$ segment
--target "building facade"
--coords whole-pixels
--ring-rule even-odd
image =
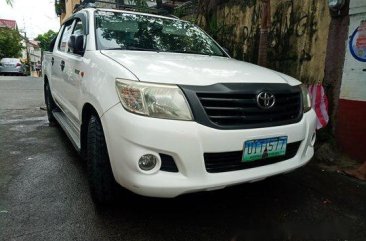
[[[336,122],[336,137],[340,147],[343,151],[349,154],[354,159],[362,161],[366,161],[365,149],[366,147],[366,127],[365,123],[366,113],[366,1],[362,0],[350,0],[348,38],[346,42],[346,52],[341,85]]]
[[[0,20],[0,27],[6,27],[12,29],[16,29],[16,30],[18,29],[17,24],[15,20],[1,19]]]
[[[80,4],[80,0],[65,0],[65,12],[63,18],[62,17],[61,21],[65,20],[71,16],[73,12],[73,10],[76,4]]]

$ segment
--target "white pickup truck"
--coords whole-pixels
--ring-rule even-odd
[[[231,59],[224,49],[198,27],[186,21],[170,17],[134,12],[106,9],[86,8],[77,12],[63,24],[55,41],[52,52],[45,55],[43,66],[45,99],[49,121],[58,122],[87,163],[87,172],[94,201],[103,203],[112,200],[117,187],[121,186],[137,194],[156,197],[174,197],[185,193],[218,189],[237,184],[261,180],[270,176],[291,171],[306,164],[313,156],[314,150],[316,117],[311,105],[307,88],[292,77],[248,63]]]

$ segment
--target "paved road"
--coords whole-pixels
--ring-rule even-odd
[[[130,195],[120,198],[116,206],[101,209],[94,206],[89,195],[84,164],[80,160],[64,133],[57,127],[49,127],[45,112],[38,107],[43,105],[42,79],[32,78],[19,78],[1,77],[0,84],[0,240],[170,240],[276,240],[339,240],[366,240],[366,186],[338,174],[321,171],[314,162],[306,167],[292,173],[271,178],[261,182],[233,187],[218,191],[192,194],[173,199],[158,199],[146,198]]]

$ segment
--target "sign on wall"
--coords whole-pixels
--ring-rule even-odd
[[[349,45],[350,51],[353,57],[359,61],[366,62],[366,20],[362,20],[360,24],[354,31],[349,42]]]
[[[350,9],[350,20],[348,36],[350,36],[347,42],[347,46],[344,65],[343,72],[340,96],[340,99],[342,99],[366,102],[366,33],[366,0],[353,0],[350,2],[351,6]],[[364,4],[365,8],[360,9],[357,4]],[[351,14],[353,8],[354,14]],[[364,10],[365,12],[360,12]]]

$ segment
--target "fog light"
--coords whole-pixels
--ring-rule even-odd
[[[144,171],[149,171],[155,168],[156,165],[158,161],[158,158],[155,156],[151,154],[146,154],[141,157],[138,162],[139,168],[143,170]]]

